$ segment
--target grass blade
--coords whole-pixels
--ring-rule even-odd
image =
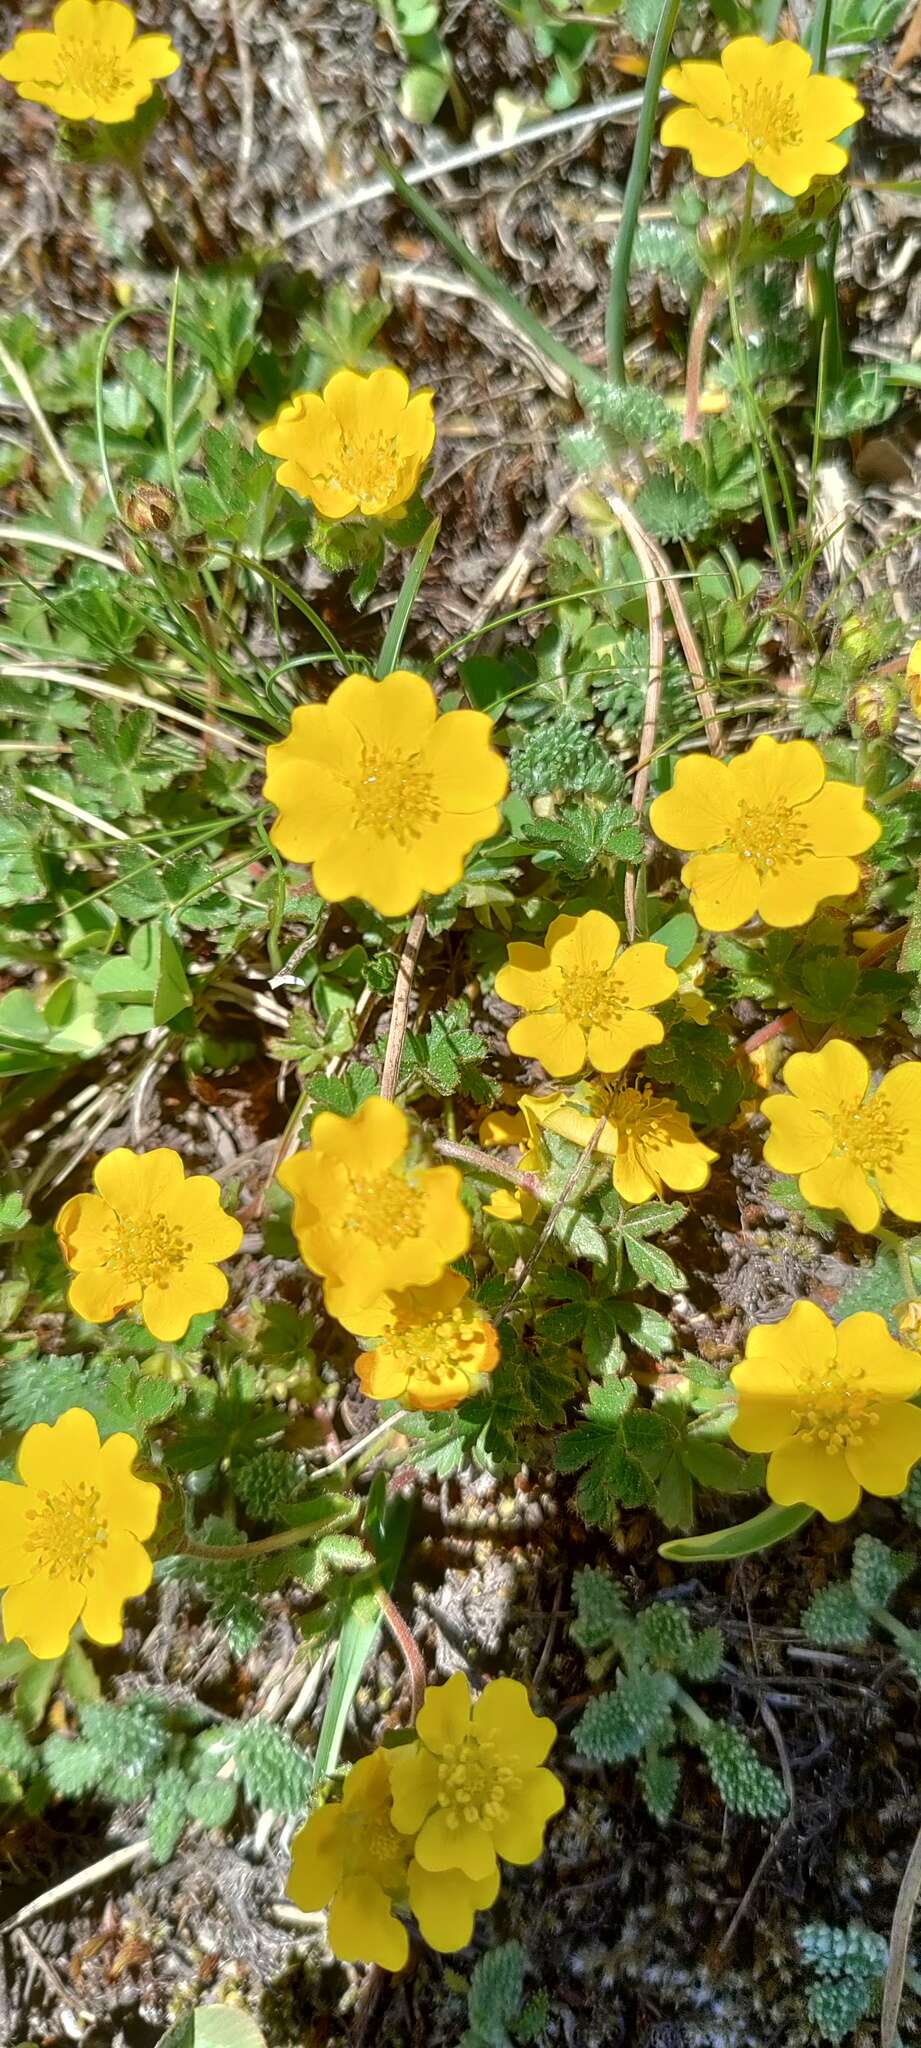
[[[403,581],[388,627],[378,661],[376,673],[380,679],[392,672],[399,658],[404,636],[415,600],[440,528],[440,518],[436,517],[426,530],[417,548]]]

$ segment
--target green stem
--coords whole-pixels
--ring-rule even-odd
[[[917,1291],[911,1255],[912,1249],[912,1240],[903,1239],[898,1233],[879,1223],[874,1233],[880,1243],[896,1252],[901,1280],[906,1289],[907,1299],[914,1299]]]
[[[748,420],[753,459],[755,464],[761,502],[777,569],[784,578],[789,574],[789,566],[776,514],[776,510],[761,452],[762,423],[749,376],[744,342],[739,321],[735,289],[730,281],[728,299],[737,370]]]
[[[889,1635],[906,1656],[912,1671],[917,1672],[921,1666],[921,1633],[912,1629],[884,1608],[873,1606],[870,1611],[877,1626]]]
[[[679,1682],[673,1679],[673,1696],[675,1703],[690,1722],[699,1735],[705,1736],[709,1734],[712,1724],[711,1718],[692,1696],[686,1692]]]
[[[626,382],[625,359],[629,282],[633,245],[648,169],[663,77],[682,0],[664,0],[650,58],[631,165],[624,193],[622,217],[614,248],[606,322],[606,343],[608,370],[611,381],[621,386]]]
[[[742,219],[738,249],[737,265],[741,268],[744,261],[751,233],[756,176],[755,168],[753,164],[748,170]]]
[[[818,72],[823,69],[827,55],[832,13],[832,0],[818,0],[807,40],[807,45],[812,61],[814,71]]]
[[[122,156],[119,160],[149,215],[154,234],[169,262],[175,269],[186,269],[187,265],[180,249],[151,195],[141,164],[136,159]]]

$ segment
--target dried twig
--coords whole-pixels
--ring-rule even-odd
[[[889,1942],[889,1957],[883,1991],[880,2037],[880,2048],[895,2048],[913,1918],[921,1886],[921,1829],[919,1829],[906,1866],[896,1903]]]
[[[442,1157],[474,1171],[504,1180],[523,1191],[537,1196],[541,1185],[539,1176],[521,1171],[495,1157],[481,1148],[442,1138],[435,1138],[433,1145],[434,1151]]]
[[[632,808],[637,819],[642,818],[650,776],[662,690],[664,659],[664,635],[663,610],[656,563],[650,539],[632,509],[618,493],[605,486],[603,495],[623,527],[643,573],[649,637],[648,676],[640,749],[640,758],[634,781]],[[636,933],[636,872],[631,867],[626,873],[624,893],[625,911],[628,937],[632,942]]]
[[[686,369],[685,409],[682,434],[683,442],[694,442],[698,434],[703,366],[707,342],[715,314],[723,294],[721,288],[709,280],[703,288],[690,333]]]
[[[587,1177],[587,1172],[604,1129],[606,1118],[602,1117],[594,1129],[583,1154],[576,1162],[548,1213],[540,1236],[522,1266],[512,1291],[493,1320],[497,1325],[507,1316],[525,1289],[562,1212],[568,1205],[571,1197],[582,1180]]]
[[[81,480],[57,440],[52,430],[24,368],[10,353],[4,344],[0,341],[0,365],[16,389],[44,444],[47,452],[67,484],[78,492],[82,492]]]
[[[425,912],[421,909],[414,916],[408,929],[398,970],[381,1078],[380,1093],[385,1100],[394,1100],[398,1083],[408,1019],[414,975],[426,926]]]
[[[650,548],[662,581],[688,667],[710,750],[716,757],[723,753],[723,738],[714,700],[705,673],[702,656],[676,580],[664,551],[654,542],[650,541]]]
[[[11,1933],[31,1920],[44,1915],[66,1899],[94,1886],[141,1859],[149,1853],[149,1842],[145,1837],[130,1844],[126,1844],[36,1896],[0,1925],[0,1935]]]

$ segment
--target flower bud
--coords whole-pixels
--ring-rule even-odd
[[[173,524],[178,504],[173,493],[163,485],[139,484],[127,497],[124,508],[125,521],[131,531],[140,536],[156,533],[168,533]]]
[[[858,727],[868,738],[875,739],[892,734],[897,724],[902,693],[897,679],[879,675],[869,677],[855,687],[848,701],[848,715],[852,724]]]

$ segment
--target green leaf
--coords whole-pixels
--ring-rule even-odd
[[[804,1527],[814,1516],[815,1510],[805,1505],[786,1507],[772,1505],[745,1523],[720,1531],[698,1536],[673,1539],[659,1546],[659,1554],[668,1559],[693,1565],[711,1561],[726,1561],[750,1555],[784,1541]]]

